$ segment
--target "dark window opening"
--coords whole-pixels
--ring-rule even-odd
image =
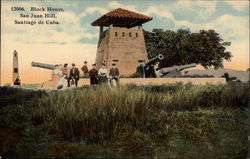
[[[132,35],[133,34],[129,33],[129,37],[132,37]]]
[[[113,62],[119,62],[119,60],[113,60]]]
[[[18,73],[18,68],[14,68],[14,73]]]
[[[122,31],[122,37],[126,36],[125,35],[124,31],[123,33]]]
[[[145,62],[145,60],[138,60],[139,63]]]
[[[118,32],[115,32],[115,36],[117,37],[118,36]]]
[[[136,37],[138,37],[138,33],[136,33]]]

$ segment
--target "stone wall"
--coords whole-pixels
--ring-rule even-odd
[[[148,60],[147,55],[145,44],[144,34],[142,29],[132,28],[131,29],[115,27],[111,27],[107,30],[103,32],[101,30],[100,33],[99,41],[98,45],[97,54],[96,60],[97,66],[98,69],[103,61],[107,66],[108,69],[110,69],[115,60],[120,71],[121,75],[130,75],[134,73],[138,64],[138,60]]]

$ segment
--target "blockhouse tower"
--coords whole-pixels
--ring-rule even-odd
[[[137,13],[127,10],[120,8],[107,13],[92,23],[92,26],[99,26],[100,30],[98,43],[96,56],[96,60],[97,68],[100,68],[102,63],[105,63],[108,69],[112,68],[112,63],[117,63],[121,75],[129,75],[133,74],[136,70],[137,65],[139,60],[147,60],[147,53],[145,45],[144,32],[143,34],[142,24],[151,20],[152,20],[152,17]]]

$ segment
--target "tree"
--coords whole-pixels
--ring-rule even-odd
[[[200,64],[206,68],[213,66],[217,69],[219,67],[223,68],[223,60],[231,61],[230,60],[232,56],[230,52],[226,51],[226,49],[223,45],[222,41],[223,41],[220,37],[218,33],[213,30],[207,30],[209,31],[202,30],[198,33],[191,33],[189,29],[180,29],[176,31],[177,32],[168,30],[165,31],[161,29],[153,29],[152,32],[144,31],[146,46],[148,54],[149,59],[154,57],[160,54],[164,54],[164,60],[160,63],[160,67],[167,67],[175,65],[181,65],[193,63]]]

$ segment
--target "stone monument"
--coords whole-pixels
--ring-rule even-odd
[[[19,71],[18,64],[18,54],[16,50],[14,50],[13,55],[13,85],[20,85]]]

